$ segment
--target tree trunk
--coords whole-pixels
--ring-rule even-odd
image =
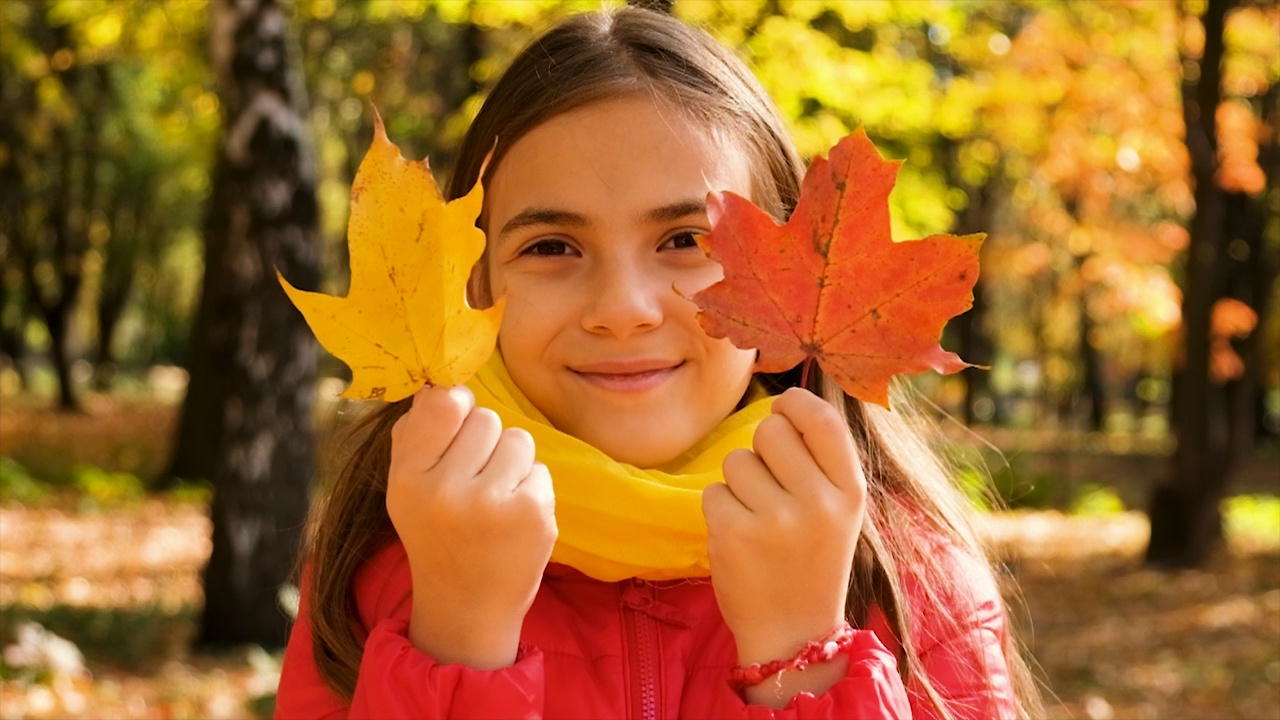
[[[115,191],[108,214],[112,230],[110,240],[100,251],[103,255],[98,304],[96,309],[97,325],[97,351],[95,355],[94,388],[101,392],[109,391],[117,374],[117,365],[113,350],[113,342],[117,326],[127,305],[139,264],[140,247],[139,234],[152,231],[139,223],[138,202],[122,198],[131,190],[122,188]],[[154,187],[144,186],[133,191],[145,198],[154,191]]]
[[[26,113],[29,105],[25,92],[8,94],[5,112],[0,114],[0,354],[9,358],[18,377],[21,390],[26,392],[28,385],[24,364],[27,351],[23,330],[30,305],[25,295],[31,291],[23,283],[18,244],[25,212],[27,188],[19,165],[18,150],[24,141],[16,123],[16,116]],[[14,82],[12,78],[13,69],[9,63],[0,63],[0,88],[8,87]],[[22,98],[15,102],[14,96]]]
[[[289,619],[277,603],[278,591],[289,577],[298,546],[315,465],[312,414],[316,362],[314,340],[306,324],[287,299],[273,274],[276,267],[298,286],[310,289],[318,286],[318,220],[314,160],[305,124],[302,87],[289,40],[289,26],[278,0],[213,0],[210,4],[211,45],[223,110],[223,131],[205,223],[205,277],[190,346],[190,381],[170,472],[177,477],[207,477],[213,484],[213,552],[204,573],[205,605],[198,642],[205,646],[253,643],[276,648],[285,642]]]
[[[1263,342],[1266,330],[1272,321],[1271,313],[1276,304],[1273,298],[1278,289],[1277,280],[1280,276],[1280,242],[1275,242],[1280,236],[1280,82],[1269,87],[1264,99],[1262,116],[1265,126],[1271,129],[1266,142],[1261,144],[1258,161],[1267,179],[1262,195],[1253,206],[1260,223],[1259,234],[1252,242],[1256,243],[1254,274],[1257,291],[1254,308],[1258,315],[1257,329],[1253,337],[1252,357],[1245,357],[1246,367],[1252,362],[1257,374],[1253,404],[1253,436],[1256,441],[1266,437],[1280,437],[1280,428],[1268,427],[1266,395],[1269,389],[1263,378],[1267,368],[1275,366],[1280,350]]]
[[[1101,355],[1091,339],[1095,325],[1089,311],[1087,290],[1082,290],[1079,300],[1079,350],[1082,367],[1082,381],[1078,392],[1089,400],[1088,430],[1099,431],[1104,430],[1106,415],[1106,389],[1103,375]]]
[[[1167,479],[1154,491],[1149,508],[1151,531],[1145,562],[1164,567],[1196,567],[1204,564],[1221,541],[1222,531],[1219,505],[1228,488],[1230,443],[1228,405],[1223,386],[1212,381],[1209,370],[1210,324],[1213,304],[1222,294],[1223,251],[1225,247],[1226,197],[1214,180],[1217,164],[1215,114],[1221,98],[1221,62],[1224,54],[1224,18],[1236,0],[1211,0],[1202,18],[1205,38],[1198,82],[1183,84],[1183,97],[1187,146],[1191,156],[1196,183],[1195,195],[1196,207],[1187,254],[1182,314],[1182,363],[1177,372],[1171,411],[1177,444]]]
[[[973,289],[973,303],[970,310],[954,320],[959,341],[959,354],[966,362],[989,367],[993,358],[992,345],[985,328],[987,306],[984,283],[981,276]],[[961,372],[965,382],[964,419],[967,426],[980,420],[998,425],[1004,422],[1001,404],[993,395],[990,385],[990,368],[968,367]],[[965,188],[970,201],[964,212],[958,216],[951,232],[959,235],[986,232],[990,227],[992,206],[990,200],[994,180],[989,180],[979,188]],[[980,403],[990,403],[990,412],[977,412]],[[948,158],[954,158],[954,147],[948,147]],[[953,178],[958,174],[953,171],[948,174]]]

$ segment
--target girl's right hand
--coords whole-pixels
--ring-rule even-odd
[[[406,550],[412,575],[413,607],[408,636],[415,646],[441,663],[461,663],[485,670],[513,664],[524,617],[533,601],[557,535],[552,484],[546,466],[534,460],[534,440],[525,430],[514,428],[503,429],[496,412],[476,406],[471,390],[461,386],[452,388],[424,388],[414,396],[412,408],[394,424],[386,503],[388,514]]]

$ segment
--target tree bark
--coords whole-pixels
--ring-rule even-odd
[[[993,359],[993,348],[985,328],[987,308],[984,280],[980,277],[973,289],[973,303],[971,309],[954,320],[959,341],[959,354],[966,362],[989,367]],[[990,384],[990,368],[968,367],[960,372],[965,382],[965,391],[963,412],[966,425],[971,425],[980,420],[997,425],[1004,423],[1002,405],[992,392]],[[980,188],[965,188],[970,201],[964,212],[958,216],[951,233],[960,235],[986,232],[990,227],[992,218],[990,198],[994,181],[990,179]],[[990,413],[981,413],[986,417],[979,417],[978,404],[984,401],[991,403]],[[947,158],[954,158],[954,148],[949,146]],[[956,178],[959,172],[951,171],[948,176]]]
[[[1171,411],[1177,444],[1167,478],[1153,493],[1149,507],[1151,532],[1146,554],[1147,564],[1164,567],[1196,567],[1204,564],[1221,542],[1222,531],[1219,505],[1229,485],[1230,434],[1228,405],[1224,388],[1210,379],[1210,326],[1213,303],[1223,294],[1223,255],[1225,247],[1226,197],[1214,180],[1217,167],[1215,114],[1221,98],[1221,62],[1224,55],[1224,20],[1235,0],[1211,0],[1202,18],[1205,40],[1197,83],[1183,83],[1183,97],[1187,147],[1190,152],[1195,180],[1196,212],[1191,224],[1191,238],[1187,253],[1182,316],[1182,363],[1176,374]]]
[[[30,291],[22,277],[21,262],[18,255],[26,202],[26,188],[17,155],[23,140],[13,118],[19,113],[18,105],[25,113],[27,102],[14,102],[17,93],[3,93],[7,111],[0,114],[0,354],[9,358],[18,377],[21,389],[25,391],[28,386],[24,365],[27,350],[23,332],[30,306],[27,295]],[[5,63],[0,63],[0,88],[7,88],[11,82],[11,68]]]
[[[1081,292],[1078,302],[1079,308],[1079,336],[1078,341],[1082,376],[1077,395],[1087,398],[1089,402],[1088,429],[1096,432],[1104,429],[1107,409],[1106,384],[1103,374],[1101,354],[1093,343],[1091,338],[1095,325],[1089,309],[1089,295],[1086,287]],[[1078,269],[1083,263],[1082,257],[1077,265]]]
[[[287,299],[273,274],[276,267],[298,286],[311,289],[318,285],[318,219],[314,159],[304,119],[304,94],[290,44],[288,19],[278,0],[213,0],[210,4],[211,47],[223,112],[223,131],[205,223],[205,277],[190,345],[190,380],[170,474],[177,477],[205,477],[213,483],[213,551],[204,575],[206,603],[201,622],[199,644],[216,646],[249,643],[278,648],[285,642],[289,619],[277,603],[278,590],[289,577],[298,546],[315,464],[315,443],[312,416],[316,362],[314,340],[306,324]]]

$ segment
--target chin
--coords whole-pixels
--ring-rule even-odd
[[[650,469],[663,466],[684,452],[688,447],[674,447],[677,443],[673,443],[670,438],[647,437],[645,433],[628,433],[621,425],[606,438],[582,438],[615,460],[644,469]]]

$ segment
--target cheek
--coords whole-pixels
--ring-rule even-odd
[[[722,266],[717,263],[709,262],[695,269],[683,273],[674,280],[673,284],[678,292],[686,297],[691,296],[722,280],[724,275]]]
[[[500,291],[506,302],[498,337],[505,351],[517,352],[516,361],[526,358],[542,358],[565,330],[575,323],[577,302],[574,294],[561,287],[540,282],[527,276],[513,274],[505,278],[495,277],[503,285],[494,287],[495,294]]]
[[[705,336],[705,341],[708,347],[708,355],[716,372],[722,375],[726,383],[730,385],[737,384],[750,376],[754,370],[757,352],[753,349],[742,349],[735,346],[727,339],[718,339]]]

